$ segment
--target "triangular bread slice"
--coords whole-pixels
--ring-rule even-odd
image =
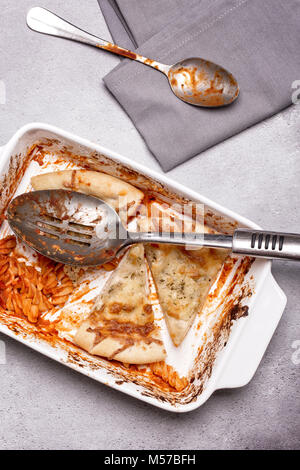
[[[204,248],[200,251],[195,252],[186,250],[177,246],[165,245],[152,245],[145,246],[146,255],[155,284],[160,304],[165,316],[166,321],[170,335],[175,346],[179,346],[189,330],[197,313],[200,313],[209,291],[219,272],[226,256],[223,250]]]
[[[117,269],[113,272],[95,305],[95,309],[88,318],[81,325],[74,339],[75,343],[92,354],[101,356],[131,364],[144,364],[164,360],[166,353],[160,335],[159,328],[155,325],[152,307],[148,300],[149,296],[146,262],[144,255],[144,248],[141,244],[129,249],[120,263]]]
[[[217,276],[229,251],[206,248],[194,249],[189,250],[176,245],[154,244],[147,244],[145,248],[146,255],[155,284],[160,305],[164,314],[170,335],[175,346],[179,346],[192,325],[196,315],[200,313],[209,291]],[[176,219],[161,216],[158,228],[154,222],[146,218],[139,221],[139,230],[144,232],[161,230],[175,232],[179,231]],[[213,231],[207,227],[196,224],[197,232],[208,232]],[[186,223],[186,233],[193,230]]]

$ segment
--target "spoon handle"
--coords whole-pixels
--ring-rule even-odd
[[[129,244],[138,243],[155,243],[166,244],[187,245],[195,247],[199,247],[206,246],[217,248],[223,248],[232,249],[232,236],[228,235],[218,234],[190,233],[147,232],[128,232],[129,238]]]
[[[105,40],[97,37],[83,30],[64,20],[46,9],[39,7],[32,7],[27,14],[27,24],[29,28],[35,31],[46,34],[69,39],[91,45],[111,52],[124,57],[141,62],[162,72],[167,75],[170,68],[169,65],[162,64],[156,61],[146,58],[127,49],[120,47]]]

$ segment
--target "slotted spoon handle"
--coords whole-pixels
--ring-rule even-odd
[[[232,253],[247,255],[255,257],[259,257],[279,259],[284,259],[300,261],[300,234],[286,233],[268,231],[252,230],[246,229],[238,229],[234,232],[232,244]]]
[[[278,259],[283,259],[300,261],[300,234],[285,233],[245,229],[236,229],[233,235],[182,233],[156,233],[152,232],[144,233],[128,233],[129,237],[125,245],[135,243],[152,243],[184,245],[194,246],[194,248],[202,246],[217,248],[231,249],[233,253],[247,256]]]

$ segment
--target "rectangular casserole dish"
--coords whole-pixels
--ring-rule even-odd
[[[212,313],[220,315],[229,310],[236,311],[241,307],[248,306],[248,315],[233,322],[227,322],[204,354],[210,354],[211,360],[203,366],[203,355],[197,353],[197,318],[191,333],[186,338],[178,351],[171,351],[166,361],[182,375],[189,375],[192,379],[188,387],[180,393],[161,387],[159,381],[153,381],[153,377],[144,375],[134,368],[126,368],[115,362],[92,356],[78,348],[69,341],[57,341],[37,331],[36,327],[18,319],[0,317],[0,332],[4,333],[40,352],[98,381],[151,404],[170,411],[183,412],[194,410],[205,402],[216,389],[231,388],[243,386],[250,381],[255,372],[282,315],[286,302],[286,297],[275,281],[271,273],[271,261],[255,260],[240,277],[232,275],[241,271],[242,257],[236,263],[226,282],[231,284],[231,298],[223,294],[230,291],[216,289],[219,295],[205,308],[210,309]],[[161,197],[178,202],[194,201],[205,204],[205,223],[224,233],[231,233],[236,226],[258,229],[257,225],[160,174],[111,151],[57,128],[44,124],[34,123],[22,127],[0,151],[0,217],[12,196],[25,191],[31,175],[30,162],[36,152],[48,153],[75,163],[86,168],[95,169],[119,177],[145,190],[150,190]],[[235,318],[233,314],[227,318]]]

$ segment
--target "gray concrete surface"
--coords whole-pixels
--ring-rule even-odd
[[[300,338],[300,265],[275,262],[272,272],[288,298],[287,308],[255,376],[249,385],[240,389],[217,391],[204,406],[189,414],[179,415],[167,413],[107,388],[44,357],[11,339],[0,335],[6,346],[6,364],[0,364],[0,449],[146,449],[299,449],[300,431],[299,414],[300,366],[295,347]],[[0,79],[6,88],[6,102],[0,101],[0,145],[4,145],[14,132],[25,123],[40,121],[56,125],[108,147],[157,170],[161,170],[127,116],[104,87],[101,78],[118,63],[118,58],[102,51],[59,39],[39,35],[28,30],[25,24],[25,14],[28,8],[40,2],[28,0],[2,0],[0,19]],[[222,204],[252,219],[266,228],[300,232],[299,216],[300,140],[300,105],[289,108],[276,116],[209,150],[170,172],[170,176]],[[80,1],[43,0],[41,4],[91,32],[109,39],[109,34],[96,0]]]

